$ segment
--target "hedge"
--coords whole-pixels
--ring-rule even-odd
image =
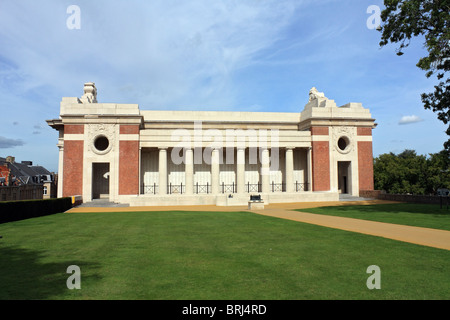
[[[64,212],[72,207],[72,200],[69,196],[65,198],[37,200],[10,201],[0,202],[0,223],[22,220],[30,218],[54,214]]]

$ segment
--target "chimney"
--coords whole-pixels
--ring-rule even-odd
[[[6,162],[9,163],[13,163],[11,164],[15,163],[15,157],[9,156],[6,157]]]

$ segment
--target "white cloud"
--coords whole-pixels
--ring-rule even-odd
[[[81,16],[80,30],[68,30],[66,20],[70,15],[66,13],[67,5],[46,0],[40,1],[7,1],[0,5],[0,46],[2,50],[0,61],[6,64],[1,78],[15,80],[8,83],[22,94],[31,90],[40,91],[42,87],[52,88],[61,95],[71,96],[65,92],[77,90],[79,96],[84,82],[93,81],[98,85],[100,102],[122,102],[139,103],[144,108],[165,108],[233,105],[233,87],[231,78],[235,71],[248,66],[257,53],[270,47],[282,36],[282,30],[292,22],[294,11],[304,2],[291,0],[247,1],[215,1],[203,0],[181,1],[119,1],[112,3],[108,1],[83,2],[79,4]],[[106,97],[108,101],[102,100],[102,91]],[[123,88],[129,88],[125,94]]]
[[[412,115],[408,116],[403,116],[400,120],[398,124],[402,125],[406,124],[409,124],[423,121],[424,120],[415,115]]]
[[[0,119],[0,136],[16,138],[26,142],[26,147],[15,147],[15,153],[28,159],[31,151],[42,164],[47,157],[55,169],[58,157],[57,132],[46,126],[44,120],[58,116],[61,97],[82,96],[84,82],[96,82],[99,102],[138,103],[141,109],[279,111],[300,112],[308,97],[308,90],[314,85],[340,105],[351,101],[364,103],[380,124],[378,138],[374,140],[374,147],[388,145],[382,141],[397,135],[399,131],[392,116],[392,104],[398,114],[407,114],[414,108],[422,108],[420,93],[428,91],[429,83],[415,64],[423,54],[423,47],[412,44],[408,49],[408,53],[399,60],[393,46],[379,50],[379,33],[366,27],[367,5],[362,1],[347,1],[325,0],[188,0],[75,1],[81,11],[81,29],[69,30],[66,25],[67,9],[73,2],[46,0],[0,0],[0,110],[13,110],[14,114],[5,111]],[[444,137],[442,123],[430,119],[430,130],[435,130],[437,136]],[[408,115],[400,120],[400,124],[412,123],[422,119]],[[16,140],[0,138],[0,146],[21,143]],[[417,140],[418,131],[409,137],[397,137],[408,143]],[[422,153],[439,151],[434,147],[426,151]]]

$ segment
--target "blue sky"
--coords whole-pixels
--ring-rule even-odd
[[[366,12],[369,5],[378,5],[382,10],[384,1],[367,0],[192,0],[110,1],[1,0],[0,6],[0,156],[14,155],[18,161],[29,160],[56,172],[58,159],[57,132],[49,127],[44,120],[59,117],[59,104],[62,97],[81,97],[84,82],[96,82],[99,102],[136,103],[144,110],[204,110],[290,112],[301,112],[308,99],[309,89],[314,86],[339,106],[351,102],[360,102],[370,110],[379,126],[373,131],[374,156],[388,152],[398,153],[408,148],[423,154],[439,152],[447,138],[444,125],[433,112],[424,109],[420,97],[421,92],[431,92],[436,81],[425,77],[425,73],[416,67],[419,58],[425,55],[422,39],[414,39],[403,56],[397,57],[394,44],[379,48],[380,33],[366,26],[371,14]],[[69,29],[66,22],[71,15],[66,9],[72,4],[80,7],[80,29]]]

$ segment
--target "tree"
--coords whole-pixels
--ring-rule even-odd
[[[436,194],[437,189],[442,188],[450,189],[450,151],[444,150],[438,153],[432,154],[427,157],[423,155],[417,155],[414,150],[406,150],[397,155],[393,153],[382,154],[374,159],[374,173],[375,189],[380,190],[384,190],[389,193],[397,193],[402,194],[406,193],[413,194]]]
[[[434,192],[435,192],[440,188],[445,188],[450,189],[450,150],[442,150],[440,153],[430,154],[428,174],[429,174],[428,184],[428,188]]]
[[[439,83],[434,87],[435,91],[430,93],[422,93],[421,98],[425,109],[430,109],[437,114],[438,119],[445,124],[449,123],[446,133],[450,136],[450,79],[447,72],[450,70],[450,0],[384,0],[385,8],[381,13],[382,25],[378,28],[382,33],[380,45],[382,47],[390,43],[398,43],[400,44],[397,50],[397,55],[404,55],[403,50],[409,46],[412,37],[424,36],[425,41],[424,45],[428,52],[428,55],[420,59],[416,66],[426,71],[426,77],[430,77],[435,74]],[[450,138],[444,144],[445,149],[450,150]]]
[[[375,189],[388,191],[388,193],[397,193],[402,194],[406,193],[413,194],[423,194],[427,193],[426,185],[427,165],[427,160],[425,156],[417,155],[414,150],[406,150],[397,155],[392,153],[380,155],[374,162],[374,171]]]

